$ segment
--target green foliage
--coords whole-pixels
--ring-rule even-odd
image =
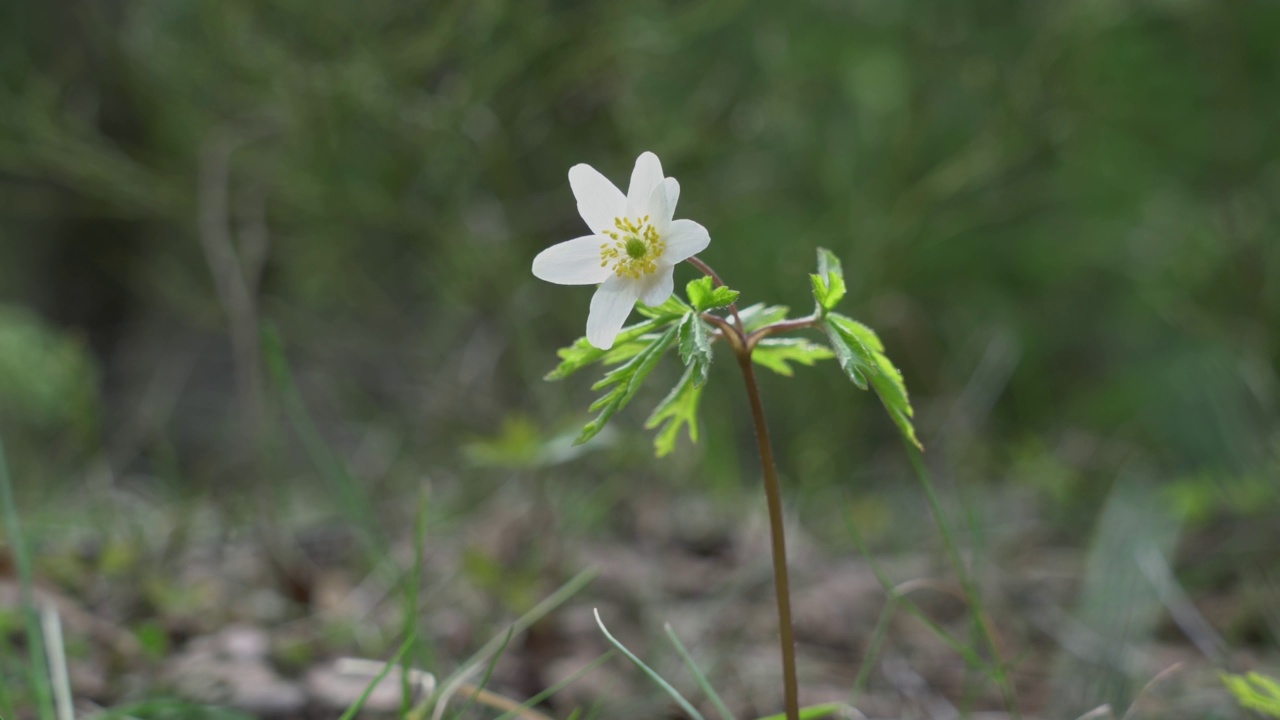
[[[848,376],[860,389],[867,389],[868,379],[894,422],[909,442],[923,450],[915,431],[913,421],[914,414],[902,375],[885,354],[883,344],[877,335],[865,325],[845,316],[831,312],[823,322],[836,356]]]
[[[86,433],[92,429],[97,408],[97,372],[87,348],[77,339],[62,333],[42,320],[34,313],[20,307],[0,305],[0,419],[8,419],[35,432],[48,433],[70,428]]]
[[[757,303],[739,311],[739,316],[743,323],[745,331],[749,333],[760,328],[786,319],[789,311],[789,307],[780,305],[769,306],[763,303]]]
[[[758,342],[752,354],[752,361],[767,368],[780,375],[788,377],[794,376],[794,371],[788,362],[796,362],[806,366],[813,366],[816,361],[834,358],[836,354],[826,347],[801,338],[764,338]]]
[[[580,338],[571,345],[557,351],[558,356],[562,359],[561,363],[543,378],[549,381],[563,379],[597,362],[610,359],[620,361],[632,357],[647,345],[643,342],[635,342],[647,333],[663,325],[664,321],[656,319],[650,319],[623,329],[615,340],[614,347],[608,350],[597,348],[591,345],[585,337]]]
[[[810,275],[814,297],[820,311],[830,311],[846,294],[846,287],[841,263],[835,255],[825,248],[818,248],[818,273]]]
[[[1280,682],[1272,678],[1256,672],[1250,672],[1244,675],[1223,673],[1220,678],[1229,691],[1234,695],[1241,706],[1275,718],[1280,718]]]
[[[1130,444],[1178,473],[1251,465],[1275,438],[1276,408],[1249,405],[1277,368],[1280,304],[1276,254],[1280,99],[1274,68],[1280,55],[1280,5],[1212,2],[1047,5],[995,24],[983,3],[771,3],[760,0],[689,5],[660,12],[641,0],[594,5],[527,3],[319,3],[312,0],[126,0],[91,22],[66,23],[54,3],[5,3],[0,16],[0,173],[0,287],[96,338],[112,319],[75,310],[126,301],[141,318],[161,317],[179,355],[186,336],[217,333],[222,318],[195,223],[209,150],[221,137],[240,143],[229,158],[232,228],[254,224],[254,204],[268,207],[269,287],[261,309],[283,325],[295,358],[341,414],[362,412],[366,390],[387,398],[383,412],[417,417],[393,367],[441,367],[462,351],[463,327],[505,339],[501,368],[540,367],[553,346],[530,326],[577,327],[578,304],[529,302],[529,261],[538,250],[581,229],[564,172],[583,161],[623,184],[638,149],[652,146],[685,189],[678,212],[714,229],[710,251],[736,286],[779,299],[779,271],[797,272],[795,247],[820,237],[844,262],[844,282],[877,315],[856,314],[886,335],[898,365],[918,368],[931,396],[954,398],[974,367],[971,351],[994,328],[1017,343],[1018,365],[976,443],[986,445],[1065,425]],[[480,426],[497,398],[510,403],[510,386],[489,382],[434,396],[439,411],[413,434],[452,448],[451,428]],[[769,402],[779,433],[817,431],[810,403],[818,383],[799,378],[796,392]],[[221,439],[179,414],[176,430],[204,446],[178,449],[180,466],[198,473]],[[113,398],[143,398],[150,372],[113,372]],[[823,417],[834,425],[859,425],[871,405],[846,402]],[[827,447],[833,469],[868,449],[856,440]],[[1182,362],[1208,353],[1229,358],[1190,373]],[[1110,481],[1107,468],[1081,473],[1080,489]],[[40,445],[14,442],[14,453],[53,456]],[[336,336],[369,354],[328,352]],[[1228,403],[1205,379],[1227,385],[1242,401]],[[129,339],[112,362],[144,352]],[[131,338],[152,331],[126,317]],[[797,446],[780,437],[784,464]],[[406,332],[403,318],[431,318]],[[78,282],[87,267],[100,282]]]
[[[857,387],[864,390],[868,388],[866,377],[876,372],[877,364],[873,354],[862,342],[856,334],[850,333],[840,320],[845,318],[836,314],[832,314],[823,320],[822,327],[826,334],[840,366]]]
[[[674,296],[656,308],[637,304],[637,309],[650,319],[624,329],[610,350],[595,349],[582,337],[569,347],[560,350],[561,364],[545,377],[549,380],[561,379],[596,362],[606,365],[621,364],[594,385],[593,390],[610,389],[590,406],[590,411],[599,411],[598,417],[584,427],[574,444],[585,443],[601,431],[616,412],[628,404],[661,358],[672,345],[676,346],[686,370],[677,384],[652,412],[644,424],[647,429],[660,428],[654,442],[656,456],[664,457],[674,449],[680,430],[685,427],[691,440],[696,442],[698,438],[697,412],[702,388],[707,379],[713,356],[710,329],[700,315],[707,308],[730,303],[738,297],[736,292],[723,293],[724,288],[711,289],[709,277],[706,283],[696,280],[689,284],[691,299],[704,309],[699,310]]]
[[[678,349],[682,361],[694,371],[694,381],[699,387],[706,382],[713,357],[709,329],[699,313],[689,313],[680,321],[678,333]]]
[[[642,303],[637,303],[636,308],[637,312],[647,317],[660,320],[667,320],[678,319],[693,309],[686,303],[674,293],[660,306],[649,306]]]
[[[697,443],[699,433],[697,413],[703,387],[698,381],[698,369],[691,363],[677,384],[667,396],[655,409],[645,423],[647,430],[661,427],[655,437],[654,446],[657,457],[664,457],[674,449],[681,428],[687,426],[688,436],[692,442]]]
[[[817,720],[820,718],[824,718],[841,715],[848,712],[849,707],[841,703],[830,703],[820,705],[810,706],[799,708],[799,716],[801,720]],[[785,720],[786,716],[785,713],[781,713],[760,718],[757,720]]]
[[[864,390],[868,389],[868,382],[873,387],[894,422],[907,440],[918,448],[924,449],[917,437],[912,419],[914,414],[902,375],[885,354],[883,343],[873,330],[860,322],[831,310],[846,293],[842,267],[839,260],[828,250],[820,247],[817,252],[819,272],[810,276],[818,315],[822,318],[821,325],[841,368],[857,387]]]
[[[616,412],[627,405],[666,351],[675,342],[679,325],[670,324],[665,331],[650,341],[646,347],[624,364],[609,372],[593,386],[593,390],[610,389],[589,407],[592,412],[599,411],[598,416],[584,427],[575,444],[585,443],[601,431]]]
[[[573,435],[548,433],[528,416],[516,414],[505,417],[498,432],[490,437],[478,438],[463,446],[463,452],[469,462],[478,467],[495,467],[519,469],[533,469],[551,466],[572,460],[582,455],[586,449],[573,445]]]
[[[726,307],[734,303],[739,296],[739,292],[724,286],[713,287],[713,280],[709,275],[687,283],[686,292],[690,302],[694,308],[700,312]]]

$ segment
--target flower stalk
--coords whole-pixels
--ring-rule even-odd
[[[798,720],[799,713],[794,634],[791,615],[789,583],[781,491],[768,428],[749,350],[737,354],[746,386],[759,451],[770,524],[771,544],[784,681],[786,715],[788,720]]]
[[[729,308],[736,322],[731,325],[719,318],[705,314],[710,319],[721,320],[717,325],[733,349],[744,379],[759,453],[770,525],[771,551],[779,624],[779,634],[783,673],[786,720],[799,720],[799,708],[794,633],[791,612],[790,590],[785,538],[785,529],[781,491],[770,435],[751,355],[759,339],[767,336],[774,326],[768,326],[748,335],[741,321],[735,304]],[[723,281],[711,267],[695,256],[687,261],[712,278],[716,286],[724,286]],[[807,327],[813,324],[812,318],[807,323],[795,325],[799,320],[781,324],[798,327]]]

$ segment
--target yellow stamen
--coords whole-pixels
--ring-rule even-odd
[[[614,273],[620,277],[628,277],[634,280],[657,271],[657,260],[665,253],[666,245],[653,226],[649,224],[650,216],[645,216],[637,220],[618,216],[614,221],[614,229],[605,229],[600,233],[611,240],[601,244],[601,267],[612,267]]]

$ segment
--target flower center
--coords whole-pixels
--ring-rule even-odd
[[[649,215],[638,220],[622,217],[615,218],[613,229],[606,229],[601,233],[611,240],[601,245],[601,267],[610,267],[617,276],[635,279],[656,272],[658,259],[662,256],[666,247],[655,228],[649,222]]]

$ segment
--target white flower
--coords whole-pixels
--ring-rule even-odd
[[[638,299],[650,307],[665,302],[673,292],[674,265],[706,249],[710,241],[708,231],[695,221],[672,219],[679,194],[679,183],[673,178],[664,178],[659,158],[649,151],[637,157],[626,196],[597,170],[583,163],[570,168],[568,176],[581,216],[594,234],[563,242],[542,251],[533,261],[532,273],[542,280],[565,285],[601,284],[591,301],[586,333],[588,341],[597,348],[609,349]]]

